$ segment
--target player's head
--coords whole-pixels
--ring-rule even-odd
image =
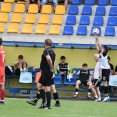
[[[100,57],[99,54],[94,54],[94,59],[97,63],[98,62]]]
[[[108,61],[109,63],[111,59],[109,55],[108,57]]]
[[[62,56],[60,57],[61,63],[65,63],[65,61],[66,57],[64,56]]]
[[[2,44],[2,38],[0,38],[0,47]]]
[[[83,70],[87,70],[88,69],[88,65],[85,63],[82,65],[83,69]]]
[[[103,51],[107,53],[108,52],[108,48],[105,44],[103,47]]]
[[[52,47],[52,40],[50,39],[46,39],[44,43],[44,47],[47,48],[48,47]]]
[[[23,55],[19,55],[18,58],[19,62],[21,60],[23,60]]]

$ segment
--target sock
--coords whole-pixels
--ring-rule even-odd
[[[90,96],[91,92],[91,89],[88,89],[88,93]]]
[[[21,73],[23,70],[24,69],[20,69]]]
[[[26,68],[24,68],[24,71],[26,71]]]
[[[105,96],[108,96],[108,86],[105,86],[104,89]]]
[[[51,101],[51,93],[50,92],[46,92],[47,102],[47,107],[48,107],[52,106],[50,105]]]
[[[98,98],[99,102],[101,99],[102,98]]]
[[[54,100],[56,101],[56,104],[60,104],[59,99],[57,91],[56,93],[53,93]]]
[[[41,97],[39,90],[37,94],[36,95],[36,96],[34,100],[34,103],[38,103],[37,102]]]
[[[4,101],[5,95],[5,89],[1,89],[1,100]]]
[[[79,89],[75,89],[76,94],[78,94]]]
[[[42,89],[39,91],[42,98],[42,103],[45,104],[45,91]]]
[[[96,96],[95,94],[95,98],[98,98],[97,94]]]

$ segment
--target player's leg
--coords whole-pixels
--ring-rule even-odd
[[[19,61],[19,68],[22,73],[23,69],[22,67],[23,65],[21,61]]]
[[[23,70],[26,71],[27,66],[26,62],[24,62],[22,63],[23,67]]]
[[[95,88],[98,96],[98,100],[96,100],[100,102],[101,100],[101,94],[99,88],[99,86],[98,86],[96,87]]]
[[[38,12],[40,12],[40,8],[41,4],[40,0],[37,0],[38,8]]]
[[[67,10],[68,4],[68,0],[64,0],[64,5],[66,10]]]
[[[79,85],[80,87],[81,82],[82,81],[78,80],[76,82],[76,86],[75,89],[76,87],[75,92],[74,98],[78,97]]]
[[[26,0],[26,11],[28,11],[28,8],[31,2],[31,0]]]

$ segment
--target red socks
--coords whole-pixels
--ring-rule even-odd
[[[2,89],[0,91],[0,96],[1,100],[4,100],[5,96],[5,91],[6,90]]]

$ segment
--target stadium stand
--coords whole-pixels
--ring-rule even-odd
[[[15,1],[13,0],[4,0],[5,3],[13,3]]]
[[[103,17],[99,16],[95,16],[97,17],[94,17],[94,20],[93,25],[103,26],[104,22]]]
[[[78,15],[79,12],[78,7],[79,6],[70,6],[69,8],[68,15]]]
[[[7,13],[11,12],[11,4],[9,3],[4,3],[1,5],[1,9],[0,12],[7,12]]]
[[[0,22],[8,22],[8,14],[6,13],[0,13]]]
[[[113,16],[114,17],[108,17],[107,26],[116,26],[117,24],[117,18]]]
[[[44,5],[43,4],[41,13],[44,14],[51,14],[52,13],[52,9],[51,5]]]
[[[16,23],[10,23],[8,27],[8,31],[6,32],[11,33],[18,33],[18,24]]]
[[[106,27],[105,32],[105,36],[115,36],[115,27]]]
[[[85,26],[79,26],[77,30],[77,35],[82,35],[86,36],[87,34],[87,27]]]
[[[0,31],[1,33],[4,32],[4,24],[2,23],[0,23]]]
[[[38,12],[38,5],[34,4],[30,4],[28,9],[28,13],[32,13],[37,14]]]
[[[108,4],[108,0],[99,0],[98,3],[99,6],[107,6]]]
[[[46,25],[38,24],[36,27],[35,35],[36,34],[45,34],[46,32]]]
[[[49,34],[53,34],[57,35],[58,34],[59,36],[60,32],[60,27],[57,25],[51,25],[50,27]]]
[[[112,0],[111,5],[113,6],[117,6],[117,0]]]
[[[63,36],[64,35],[73,35],[74,31],[73,26],[64,26]]]
[[[82,11],[82,15],[92,15],[92,7],[90,6],[84,6]]]
[[[85,5],[94,5],[95,4],[95,0],[85,0]]]
[[[34,22],[36,21],[35,14],[26,14],[25,23],[33,23],[31,24],[36,23]]]
[[[54,15],[52,20],[52,24],[56,24],[61,25],[63,23],[63,19],[61,15]]]
[[[49,22],[49,15],[45,14],[41,14],[39,18],[38,24],[39,23],[40,24],[48,24]]]
[[[75,25],[76,23],[76,16],[67,16],[66,23],[66,25]]]
[[[31,34],[32,32],[32,25],[30,24],[23,24],[21,33]]]
[[[89,16],[81,16],[80,21],[80,23],[78,24],[83,25],[89,25],[90,24],[90,20]]]
[[[93,26],[91,30],[91,31],[90,35],[93,36],[94,36],[93,29],[96,28],[100,31],[99,32],[98,35],[101,36],[101,27],[97,26]]]
[[[82,0],[72,0],[71,3],[71,5],[81,5]]]
[[[95,15],[104,16],[105,16],[106,12],[106,11],[105,7],[98,7],[97,6]]]
[[[16,4],[15,6],[14,13],[24,13],[25,11],[25,9],[24,4]]]
[[[11,23],[21,23],[22,21],[22,14],[17,13],[13,13],[15,14],[12,14]]]

